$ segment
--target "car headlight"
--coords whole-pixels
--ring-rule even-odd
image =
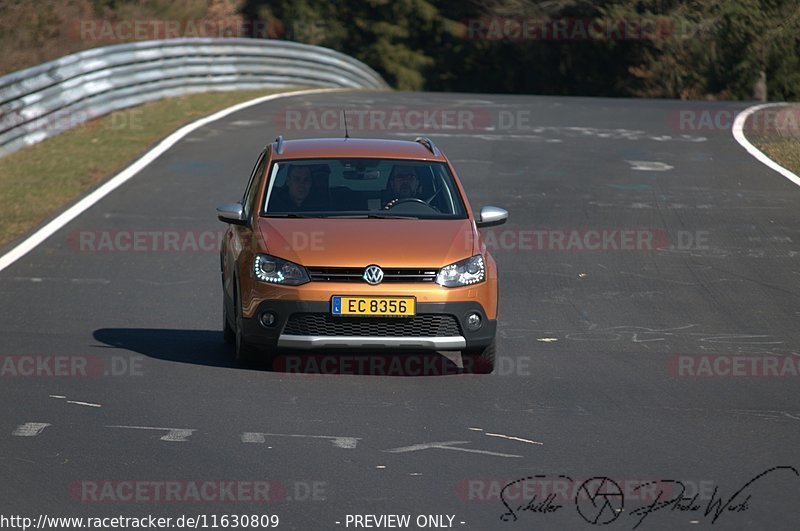
[[[301,266],[292,262],[273,256],[262,254],[257,254],[254,260],[253,272],[256,278],[261,281],[277,284],[288,285],[300,285],[310,281],[309,277],[305,269]]]
[[[481,255],[476,255],[441,268],[436,278],[436,282],[445,287],[454,287],[470,285],[484,281],[486,277],[484,260]]]

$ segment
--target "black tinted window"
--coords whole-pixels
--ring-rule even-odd
[[[466,217],[464,205],[446,164],[438,162],[414,161],[391,159],[305,159],[276,162],[270,170],[271,177],[263,210],[264,215],[296,214],[300,213],[328,216],[347,214],[370,214],[414,216],[424,218],[443,218],[450,219]]]

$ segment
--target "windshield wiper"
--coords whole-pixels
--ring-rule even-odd
[[[349,219],[365,219],[369,218],[382,219],[420,219],[416,216],[398,215],[375,213],[370,213],[368,214],[355,214],[337,215],[325,216],[330,218]]]

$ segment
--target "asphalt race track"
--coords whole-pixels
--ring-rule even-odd
[[[276,514],[282,529],[355,529],[354,515],[411,515],[443,515],[443,524],[465,529],[595,529],[671,529],[800,529],[800,379],[800,232],[797,221],[800,188],[751,158],[724,127],[695,130],[679,121],[681,110],[730,112],[730,105],[660,101],[442,94],[336,92],[274,101],[243,110],[195,131],[131,180],[0,274],[0,400],[0,514],[93,517]],[[350,364],[296,357],[281,371],[237,367],[222,339],[219,256],[207,237],[223,231],[213,208],[239,199],[259,150],[282,130],[288,138],[341,135],[337,127],[316,126],[325,109],[371,110],[374,122],[351,128],[351,136],[410,138],[425,132],[443,149],[459,171],[474,209],[492,204],[510,210],[509,224],[485,231],[501,274],[498,370],[487,377],[460,373],[458,354],[350,359]],[[134,232],[178,233],[179,248],[166,250],[147,235],[134,246]],[[456,123],[416,128],[424,110],[454,113]],[[647,515],[646,506],[682,497],[688,499]],[[403,125],[380,121],[380,112],[399,111]]]

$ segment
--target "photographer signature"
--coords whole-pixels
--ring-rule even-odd
[[[789,472],[800,478],[800,472],[792,466],[775,466],[756,475],[727,498],[719,492],[719,487],[715,487],[708,502],[698,502],[699,493],[686,497],[687,487],[682,481],[667,479],[645,482],[632,489],[633,493],[652,490],[657,487],[652,502],[629,511],[626,515],[637,519],[632,529],[636,529],[651,515],[661,510],[698,513],[704,518],[710,518],[712,525],[725,514],[745,512],[750,509],[754,485],[767,476],[780,472]],[[594,477],[583,482],[576,490],[574,502],[578,514],[590,525],[606,525],[616,520],[623,514],[625,495],[622,488],[612,479],[605,477]],[[500,517],[502,521],[517,521],[522,513],[538,513],[543,514],[554,513],[563,509],[565,505],[558,503],[556,494],[552,493],[540,500],[535,493],[522,503],[512,507],[508,499],[509,489],[518,488],[527,481],[548,478],[548,476],[538,475],[525,477],[509,482],[500,490],[500,499],[507,510]],[[571,477],[560,475],[554,477],[574,483]]]

